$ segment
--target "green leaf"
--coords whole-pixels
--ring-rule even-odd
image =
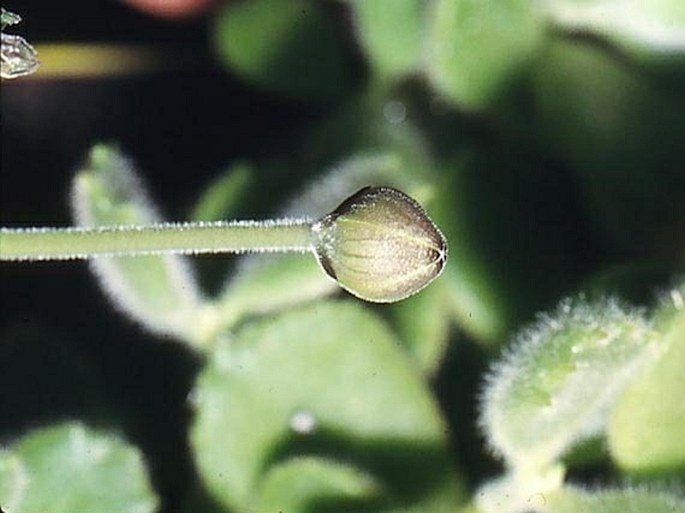
[[[260,491],[269,490],[269,503],[276,501],[273,469],[289,464],[304,455],[325,459],[340,485],[339,464],[353,470],[355,488],[361,483],[359,476],[366,475],[383,490],[383,501],[388,508],[403,507],[402,511],[440,512],[457,508],[459,484],[452,469],[443,422],[426,386],[397,346],[398,342],[381,322],[356,303],[321,303],[248,326],[230,339],[216,345],[193,393],[196,415],[191,431],[191,442],[199,472],[209,492],[219,501],[238,512],[257,511],[266,499]],[[339,505],[348,500],[351,487],[349,480],[345,489],[329,503]],[[328,494],[329,483],[308,493],[312,495]],[[288,466],[287,474],[304,472]]]
[[[445,173],[438,187],[437,197],[431,212],[436,223],[443,231],[448,241],[449,247],[448,261],[441,279],[447,282],[448,300],[459,325],[476,339],[494,342],[501,338],[506,332],[508,323],[507,297],[499,288],[501,283],[486,265],[492,261],[485,257],[482,244],[478,244],[478,237],[483,237],[485,224],[474,220],[462,209],[470,204],[459,201],[462,197],[467,200],[469,196],[469,190],[461,183],[463,174],[461,169],[452,169],[451,172]]]
[[[491,105],[504,93],[514,80],[524,73],[529,63],[541,45],[543,38],[543,24],[536,3],[530,0],[437,0],[429,20],[430,32],[427,55],[428,76],[435,87],[462,108],[473,110],[484,109]]]
[[[609,411],[622,391],[659,352],[654,333],[638,312],[626,310],[611,299],[589,304],[581,300],[563,302],[552,315],[542,317],[517,337],[511,350],[494,369],[483,396],[482,426],[494,450],[502,454],[509,464],[516,468],[543,469],[554,462],[577,441],[604,432]]]
[[[336,24],[319,2],[311,0],[252,0],[227,4],[220,12],[216,19],[214,39],[220,57],[230,69],[254,84],[268,90],[292,96],[321,99],[335,98],[347,90],[351,82],[351,69]]]
[[[612,415],[608,433],[612,456],[622,469],[635,474],[665,474],[685,471],[685,331],[685,309],[679,296],[680,313],[665,335],[664,351],[657,362],[629,387],[619,401]]]
[[[666,492],[652,491],[639,489],[586,491],[575,487],[566,487],[545,495],[546,509],[549,513],[679,513],[685,513],[685,501],[676,495]]]
[[[261,502],[255,511],[285,511],[289,512],[319,510],[329,503],[338,503],[352,510],[363,507],[364,503],[381,499],[381,491],[378,485],[372,478],[353,466],[321,458],[306,457],[294,457],[283,463],[272,466],[263,478],[259,492]]]
[[[485,513],[480,509],[475,505],[476,504],[471,503],[469,504],[463,508],[459,509],[457,513]]]
[[[174,336],[186,340],[193,340],[198,327],[196,322],[200,303],[200,295],[188,258],[176,255],[97,258],[90,261],[91,267],[104,291],[119,310],[155,333]],[[134,171],[132,163],[111,146],[97,145],[92,149],[89,161],[76,177],[73,185],[72,204],[77,224],[83,226],[152,224],[160,221],[161,217],[147,195]]]
[[[230,219],[234,217],[240,204],[240,198],[255,181],[254,170],[249,164],[240,163],[230,167],[227,172],[223,173],[210,183],[200,196],[190,216],[192,221],[214,221]]]
[[[366,53],[374,72],[382,79],[396,79],[416,70],[420,63],[426,4],[421,0],[352,0],[352,4],[356,30],[362,46]]]
[[[573,186],[566,173],[551,169],[542,161],[516,149],[494,145],[483,148],[470,148],[444,160],[439,178],[432,183],[436,195],[427,206],[431,216],[444,233],[449,243],[448,261],[441,280],[447,284],[450,310],[461,328],[474,338],[488,344],[502,344],[510,335],[512,330],[554,301],[571,285],[576,265],[578,226],[582,221],[568,190]]]
[[[638,0],[599,0],[589,1],[567,0],[547,0],[546,6],[554,23],[570,33],[590,33],[606,39],[622,48],[639,57],[646,56],[683,56],[685,52],[685,4],[680,0],[654,0],[650,1]]]
[[[447,285],[443,279],[439,278],[433,283],[418,294],[391,306],[391,315],[398,334],[421,369],[428,375],[435,373],[441,362],[449,341],[451,319]]]
[[[680,493],[676,494],[665,490],[653,490],[637,488],[598,490],[585,490],[571,486],[561,486],[560,473],[552,471],[546,476],[536,479],[529,476],[510,475],[490,483],[477,492],[480,513],[520,513],[527,512],[566,513],[685,513],[685,502]]]
[[[533,91],[536,108],[525,112],[525,130],[532,130],[544,145],[577,173],[588,211],[587,216],[608,242],[618,245],[620,250],[650,260],[683,262],[685,258],[685,176],[682,170],[683,151],[682,136],[685,131],[685,89],[643,73],[604,49],[586,42],[558,40],[547,46],[533,77]]]
[[[327,277],[312,255],[288,254],[286,255],[263,255],[251,257],[241,262],[232,278],[229,282],[218,303],[222,326],[230,327],[246,317],[281,310],[331,294],[339,290],[336,282]]]
[[[79,423],[67,423],[35,431],[26,435],[7,450],[0,453],[0,495],[3,507],[10,513],[73,513],[77,512],[100,513],[143,513],[155,511],[159,502],[151,487],[141,455],[137,450],[112,435],[89,430]]]

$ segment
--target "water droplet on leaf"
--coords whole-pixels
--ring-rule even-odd
[[[304,411],[294,413],[290,420],[290,428],[295,432],[299,434],[312,434],[316,429],[318,424],[316,418],[312,413]]]

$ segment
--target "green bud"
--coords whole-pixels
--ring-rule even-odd
[[[415,294],[439,275],[444,267],[447,257],[447,244],[445,238],[416,201],[398,190],[388,187],[365,187],[343,202],[337,209],[314,224],[313,229],[317,257],[325,272],[337,281],[340,286],[359,298],[374,302],[394,302]]]

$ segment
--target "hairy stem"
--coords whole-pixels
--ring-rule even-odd
[[[143,226],[104,226],[89,228],[0,228],[0,261],[8,261],[85,259],[98,256],[128,256],[150,254],[185,254],[263,252],[303,252],[314,251],[311,222],[304,220],[282,220],[278,221],[246,221],[224,222],[167,223]]]

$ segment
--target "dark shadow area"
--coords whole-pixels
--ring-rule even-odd
[[[501,471],[503,466],[487,451],[485,440],[477,424],[479,416],[479,397],[484,383],[483,379],[488,369],[489,355],[486,350],[475,342],[461,337],[457,340],[453,337],[440,369],[433,382],[433,388],[448,423],[448,433],[452,449],[451,453],[455,467],[464,475],[470,487],[475,488]]]

